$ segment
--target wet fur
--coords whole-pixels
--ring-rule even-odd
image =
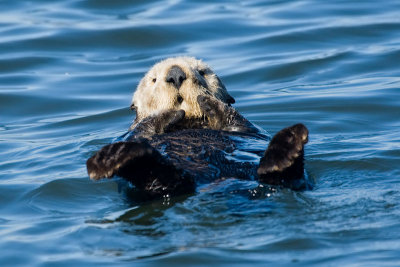
[[[109,178],[116,175],[124,178],[133,184],[139,190],[145,193],[147,199],[158,198],[168,195],[177,195],[194,192],[198,184],[211,182],[221,178],[235,177],[241,179],[255,179],[262,183],[287,187],[298,190],[306,187],[304,182],[304,146],[308,140],[308,130],[303,124],[297,124],[279,131],[271,140],[266,151],[248,151],[261,157],[259,164],[233,161],[228,156],[238,150],[246,150],[238,141],[237,136],[248,141],[255,140],[267,141],[268,137],[261,132],[230,105],[234,100],[226,91],[219,78],[208,69],[208,75],[213,78],[206,82],[202,79],[194,83],[193,79],[198,79],[199,66],[207,66],[200,61],[191,58],[167,59],[155,65],[142,80],[133,98],[133,105],[138,115],[123,141],[108,145],[101,149],[87,161],[87,170],[91,179]],[[191,79],[185,87],[183,78],[175,88],[170,88],[172,84],[162,84],[163,77],[169,77],[174,66],[180,66],[179,71],[185,74],[186,79]],[[154,80],[155,74],[160,80],[158,87],[147,83]],[[181,96],[181,101],[176,102],[177,96]],[[159,103],[152,107],[154,101]]]

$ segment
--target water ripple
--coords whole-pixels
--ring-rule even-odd
[[[327,1],[221,1],[217,2],[181,0],[159,1],[98,0],[24,1],[0,1],[0,202],[0,248],[3,253],[0,265],[125,265],[129,264],[156,265],[221,265],[225,264],[284,265],[296,263],[306,265],[394,265],[398,263],[399,204],[400,112],[399,102],[400,22],[398,1]],[[235,107],[248,118],[272,134],[293,123],[304,122],[310,130],[310,139],[306,149],[307,174],[316,181],[315,190],[303,192],[259,188],[256,182],[230,179],[206,185],[195,195],[140,204],[136,203],[128,186],[117,179],[95,183],[88,180],[84,161],[100,147],[112,141],[126,130],[134,116],[128,109],[134,88],[149,67],[164,57],[190,55],[202,58],[214,68],[236,100]]]

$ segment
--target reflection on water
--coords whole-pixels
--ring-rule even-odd
[[[400,73],[400,22],[398,1],[328,1],[299,1],[293,2],[271,1],[218,2],[170,1],[73,1],[31,1],[0,2],[0,204],[0,265],[131,265],[209,265],[238,264],[271,265],[297,263],[307,265],[398,264],[400,221],[399,203],[400,113],[399,103]],[[96,182],[88,181],[84,162],[97,149],[125,132],[134,116],[128,109],[133,90],[148,68],[164,57],[187,55],[202,58],[214,68],[236,100],[235,107],[250,120],[272,134],[289,125],[302,121],[310,130],[310,140],[306,148],[306,167],[311,180],[315,180],[315,189],[304,192],[259,188],[256,182],[230,179],[201,186],[197,194],[147,203],[135,203],[135,191],[118,179]],[[248,150],[255,149],[261,144],[254,144]]]

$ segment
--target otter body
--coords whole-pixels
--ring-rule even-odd
[[[256,179],[258,164],[270,139],[268,136],[262,134],[244,133],[236,133],[206,129],[185,129],[153,136],[146,140],[148,144],[157,150],[175,166],[185,172],[191,173],[196,184],[208,183],[223,178]],[[134,141],[137,139],[133,136],[126,136],[125,141]]]
[[[308,140],[308,130],[303,124],[297,124],[279,131],[272,139],[245,118],[231,106],[235,101],[227,92],[221,81],[206,64],[193,58],[177,58],[166,60],[155,65],[141,81],[134,95],[131,107],[136,110],[137,115],[127,134],[122,137],[121,141],[105,146],[87,161],[87,169],[91,179],[111,178],[116,175],[124,178],[145,194],[147,199],[195,192],[197,185],[212,182],[219,179],[232,178],[257,180],[262,183],[287,187],[297,190],[306,189],[308,185],[304,177],[304,145]]]

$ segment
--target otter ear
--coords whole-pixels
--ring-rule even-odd
[[[141,119],[139,116],[139,114],[137,108],[133,102],[130,106],[130,110],[134,112],[135,114],[135,119],[133,123],[130,128],[131,131]]]
[[[130,106],[130,110],[134,112],[135,113],[136,121],[138,119],[138,115],[137,106],[136,107],[134,103],[133,102]]]
[[[219,77],[216,74],[216,77],[218,81],[219,85],[223,90],[222,89],[224,100],[224,102],[228,104],[229,105],[233,104],[235,103],[235,99],[228,93],[226,88]]]
[[[229,105],[232,104],[236,103],[235,102],[235,99],[231,96],[228,94],[227,95],[227,101]]]

